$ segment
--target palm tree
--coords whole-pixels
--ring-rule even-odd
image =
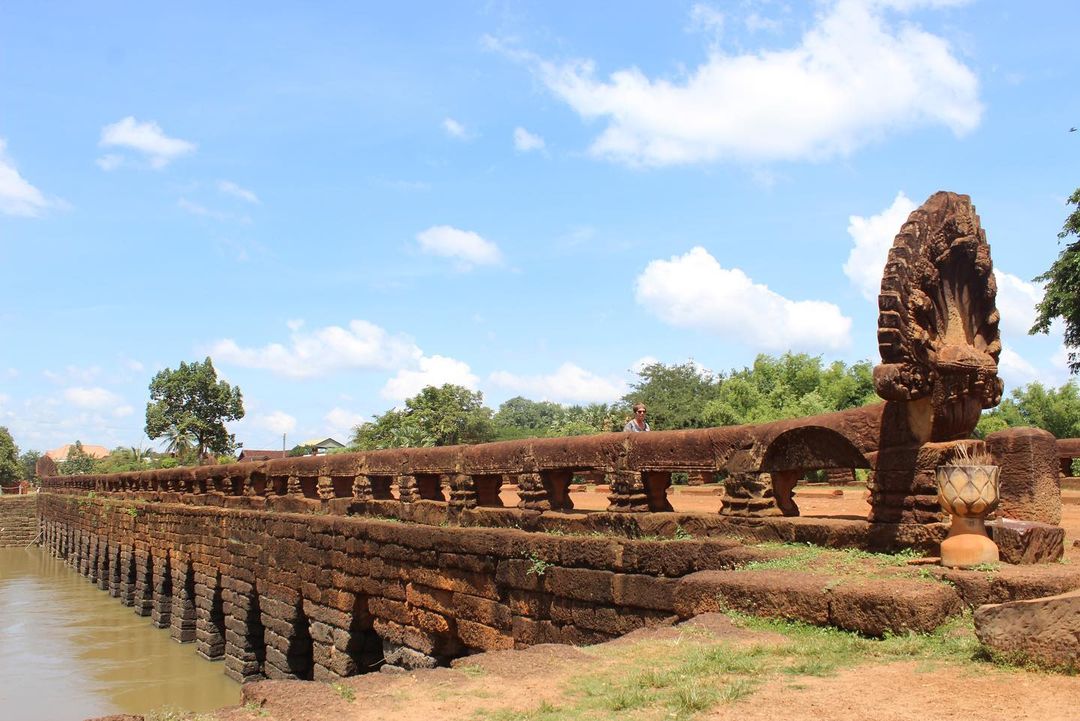
[[[190,453],[193,447],[195,440],[194,435],[187,428],[174,425],[170,425],[163,433],[162,436],[165,443],[165,451],[170,454],[178,458],[182,458]]]
[[[129,452],[133,463],[137,466],[144,466],[149,464],[152,460],[151,451],[140,447],[129,447]]]

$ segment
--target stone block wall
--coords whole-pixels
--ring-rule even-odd
[[[10,495],[0,496],[0,547],[7,546],[26,546],[32,544],[38,536],[37,503],[38,495]]]
[[[355,517],[261,511],[97,497],[45,494],[41,496],[43,546],[158,627],[168,628],[176,641],[194,642],[201,656],[224,660],[225,673],[240,681],[267,678],[331,679],[376,669],[384,663],[405,668],[432,667],[469,653],[550,642],[576,644],[601,642],[674,616],[676,579],[698,570],[732,568],[744,559],[731,540],[707,539],[673,543],[532,533],[514,529],[441,527]]]

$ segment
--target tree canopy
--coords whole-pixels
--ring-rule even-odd
[[[639,380],[631,385],[631,390],[621,399],[628,407],[640,402],[646,405],[650,425],[657,429],[667,430],[705,427],[706,423],[704,409],[707,403],[716,398],[719,391],[721,378],[702,368],[692,361],[681,364],[666,365],[658,362],[646,365],[638,371]]]
[[[96,472],[96,466],[95,459],[84,450],[81,441],[76,440],[75,444],[69,448],[66,460],[59,464],[58,472],[62,475],[79,475],[88,474]]]
[[[520,396],[505,400],[495,413],[483,406],[481,394],[453,384],[426,388],[400,408],[392,409],[355,428],[350,447],[363,450],[383,448],[432,446],[537,437],[568,436],[620,431],[628,420],[631,403],[645,402],[653,429],[663,430],[761,422],[849,408],[877,401],[873,388],[870,362],[860,362],[850,366],[838,361],[825,365],[820,357],[789,353],[779,357],[759,355],[753,366],[724,376],[706,371],[692,361],[673,365],[654,363],[640,369],[637,381],[620,402],[565,406],[551,401],[536,401]]]
[[[713,426],[768,422],[851,408],[879,401],[873,387],[871,363],[864,361],[849,366],[838,360],[824,367],[821,358],[802,354],[786,353],[779,357],[758,354],[752,367],[736,371],[720,383],[714,398],[706,403],[702,413],[706,425]]]
[[[1029,334],[1048,333],[1053,320],[1060,317],[1064,322],[1064,342],[1071,349],[1068,355],[1068,364],[1072,373],[1080,373],[1080,357],[1075,349],[1080,348],[1080,188],[1077,188],[1068,199],[1067,203],[1076,207],[1068,217],[1058,235],[1059,240],[1074,239],[1066,245],[1048,271],[1033,280],[1046,283],[1043,299],[1036,306],[1037,316]]]
[[[149,386],[151,402],[146,407],[146,434],[152,440],[165,436],[172,443],[178,438],[192,438],[199,459],[206,453],[223,454],[232,452],[235,439],[226,431],[225,422],[243,418],[244,410],[240,389],[218,379],[211,360],[208,356],[203,362],[181,363],[177,370],[165,369],[155,375]]]
[[[21,477],[28,482],[36,485],[40,482],[37,473],[37,465],[39,460],[42,456],[41,452],[34,450],[27,450],[20,455],[18,459],[21,470]]]
[[[0,426],[0,485],[16,485],[22,476],[22,471],[19,461],[19,451],[7,427]]]
[[[353,446],[363,450],[400,447],[440,446],[483,442],[495,439],[495,429],[491,409],[484,406],[482,394],[454,384],[445,384],[440,387],[427,386],[415,396],[406,400],[404,410],[392,409],[355,429],[351,442]]]
[[[1034,427],[1049,431],[1058,438],[1071,438],[1080,437],[1080,389],[1075,382],[1070,381],[1059,388],[1047,388],[1037,382],[1012,390],[1009,398],[1004,399],[998,407],[983,414],[976,429],[976,436],[983,437],[992,432],[1011,427]]]

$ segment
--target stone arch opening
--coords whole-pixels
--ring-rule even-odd
[[[799,480],[809,472],[814,470],[870,468],[871,464],[852,442],[841,433],[823,426],[800,426],[780,433],[768,444],[758,470],[770,474],[774,501],[785,516],[797,516],[800,512],[794,500],[794,489]]]
[[[348,660],[342,669],[333,669],[343,676],[348,676],[376,671],[384,664],[384,660],[382,639],[373,628],[373,619],[368,610],[367,597],[358,594],[354,601],[350,617],[349,634],[345,649]]]

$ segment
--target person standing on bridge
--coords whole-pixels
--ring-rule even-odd
[[[650,426],[646,420],[646,406],[642,403],[636,403],[633,407],[634,416],[627,422],[624,428],[624,432],[647,432],[651,430]]]

